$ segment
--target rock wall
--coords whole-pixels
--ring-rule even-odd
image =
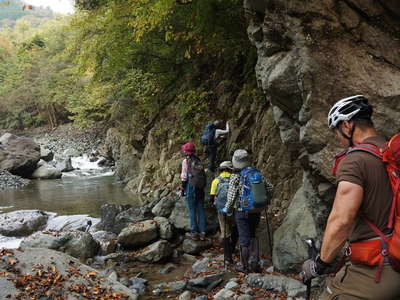
[[[374,120],[381,134],[388,136],[400,130],[398,114],[400,110],[400,56],[399,26],[400,5],[393,1],[353,0],[340,1],[260,0],[244,0],[244,8],[249,22],[248,33],[251,42],[257,49],[258,59],[255,69],[259,89],[245,84],[240,85],[224,80],[216,82],[215,93],[216,99],[207,117],[211,120],[224,118],[230,121],[232,131],[224,145],[220,147],[219,159],[229,159],[236,148],[243,147],[251,151],[253,163],[274,183],[276,190],[274,201],[269,211],[275,229],[273,259],[275,267],[284,271],[296,271],[306,256],[304,237],[309,235],[320,240],[334,195],[334,180],[330,171],[333,154],[339,150],[332,133],[326,127],[326,116],[330,106],[341,97],[357,94],[363,94],[368,97],[375,108]],[[172,103],[155,123],[152,129],[144,134],[123,134],[114,127],[108,131],[105,152],[116,160],[117,174],[127,181],[127,190],[149,196],[154,188],[165,187],[176,188],[179,184],[179,173],[181,158],[179,148],[182,142],[176,109]]]
[[[275,122],[278,126],[282,142],[296,155],[300,165],[290,171],[297,173],[302,172],[302,182],[292,200],[287,214],[283,223],[274,235],[274,265],[284,271],[298,270],[299,262],[307,256],[303,241],[304,236],[319,237],[325,225],[327,210],[334,196],[334,180],[330,174],[331,158],[338,148],[333,135],[326,127],[326,116],[330,106],[339,99],[350,95],[363,94],[369,98],[375,109],[374,119],[378,129],[383,135],[389,136],[400,130],[398,114],[400,110],[400,51],[399,31],[400,3],[393,1],[351,0],[338,1],[262,0],[245,0],[244,5],[249,22],[248,35],[253,45],[257,48],[258,58],[256,73],[258,84],[271,104]]]

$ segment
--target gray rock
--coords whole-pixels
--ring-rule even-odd
[[[190,254],[196,255],[200,253],[202,251],[211,247],[213,245],[212,244],[211,240],[199,241],[195,241],[191,239],[185,239],[182,246],[184,252]]]
[[[88,222],[91,222],[91,226],[95,226],[101,219],[91,217],[88,215],[66,215],[64,216],[56,216],[49,218],[45,230],[64,231],[74,230],[85,231],[88,226]]]
[[[145,250],[138,255],[137,258],[138,260],[151,263],[158,262],[172,255],[172,248],[170,244],[166,241],[164,240],[160,240],[145,248]]]
[[[241,295],[236,299],[239,300],[252,300],[253,298],[253,296],[249,295]]]
[[[174,293],[181,292],[185,289],[187,285],[187,281],[185,280],[180,280],[182,281],[178,281],[163,283],[157,284],[152,288],[154,288],[153,293],[153,295],[155,291],[161,295],[162,294],[166,292],[172,292]]]
[[[223,279],[224,273],[219,273],[217,274],[207,275],[207,276],[195,278],[188,281],[187,284],[186,289],[196,292],[210,292],[210,291],[221,283]]]
[[[70,172],[74,170],[74,167],[72,165],[71,157],[69,157],[64,160],[65,161],[59,162],[57,163],[56,168],[62,172]]]
[[[32,173],[31,177],[35,179],[57,179],[61,178],[62,174],[61,171],[54,167],[46,163],[40,166]]]
[[[81,156],[81,152],[79,150],[70,148],[68,149],[67,149],[63,152],[63,156],[64,156],[68,158],[73,157],[77,157]]]
[[[95,256],[98,252],[100,246],[92,237],[89,233],[78,231],[71,231],[67,232],[49,232],[45,233],[39,232],[30,236],[26,238],[21,242],[20,247],[24,249],[29,248],[44,248],[51,249],[64,252],[74,257],[84,259],[89,258]]]
[[[81,299],[70,292],[71,286],[75,285],[92,286],[97,285],[106,290],[111,290],[108,294],[102,294],[103,297],[111,296],[111,293],[121,293],[131,300],[138,300],[137,295],[133,293],[129,289],[118,282],[102,277],[97,271],[83,264],[78,260],[66,254],[48,249],[26,249],[23,251],[14,250],[12,254],[7,256],[15,260],[16,264],[12,268],[18,272],[10,272],[10,266],[3,260],[0,261],[0,273],[7,272],[6,277],[0,278],[0,299],[8,299],[10,294],[17,295],[22,291],[16,289],[14,285],[15,279],[18,275],[27,275],[37,271],[43,266],[43,269],[54,268],[55,272],[59,273],[64,279],[59,281],[57,287],[53,287],[62,295],[68,295],[68,299],[75,300]],[[67,270],[72,268],[80,271],[73,276],[68,276],[70,275]],[[47,272],[43,272],[42,279],[48,281]],[[95,295],[88,295],[91,297]]]
[[[214,295],[213,299],[216,300],[226,300],[235,299],[236,295],[234,292],[228,289],[221,289],[219,292]]]
[[[306,291],[306,287],[303,283],[299,281],[285,276],[269,275],[253,274],[249,274],[246,280],[249,285],[256,288],[261,288],[277,292],[282,292],[286,293],[290,297],[299,297],[304,296]]]
[[[38,210],[21,210],[19,211],[15,211],[13,212],[0,214],[0,234],[7,236],[23,236],[28,235],[34,232],[39,230],[45,226],[48,219],[49,215],[42,211]]]
[[[191,300],[191,297],[192,295],[190,291],[186,291],[182,293],[178,298],[178,300]]]
[[[196,297],[195,300],[208,300],[208,297],[206,295],[203,295]]]
[[[116,271],[112,271],[108,276],[107,278],[110,280],[114,281],[118,281],[118,273],[117,275]]]
[[[18,175],[26,178],[30,176],[36,168],[37,164],[40,159],[40,146],[32,139],[24,137],[20,137],[13,135],[8,134],[5,138],[3,134],[0,150],[0,169],[6,170],[15,175]]]
[[[117,236],[116,234],[104,231],[98,231],[93,233],[92,234],[93,238],[98,242],[100,246],[100,250],[99,254],[102,255],[107,255],[112,253],[115,251],[117,244]]]
[[[188,231],[190,230],[190,225],[189,216],[185,201],[183,197],[179,197],[176,201],[175,207],[174,208],[170,216],[169,217],[169,221],[173,224],[175,228],[180,229],[182,229]]]
[[[0,190],[9,189],[13,189],[25,186],[25,185],[29,184],[29,180],[27,179],[21,178],[20,176],[14,175],[9,172],[5,170],[0,170]]]
[[[198,273],[205,272],[208,268],[209,262],[210,264],[210,259],[207,257],[206,257],[202,259],[197,261],[192,265],[192,269],[194,273]]]
[[[153,207],[152,212],[155,216],[165,217],[169,217],[171,214],[171,213],[175,206],[176,198],[170,197],[168,196],[163,198]]]
[[[228,289],[232,289],[238,287],[239,285],[237,282],[233,281],[229,281],[225,286],[224,288],[230,290]]]
[[[168,263],[170,264],[168,264],[163,268],[160,270],[160,274],[167,274],[171,272],[177,268],[174,264]]]
[[[163,239],[168,240],[172,239],[174,234],[173,225],[169,222],[167,218],[163,217],[155,217],[154,220],[158,224],[160,237]]]
[[[48,162],[52,160],[53,160],[54,156],[54,153],[50,150],[44,147],[41,147],[40,150],[40,158],[45,161]]]
[[[148,282],[147,280],[142,278],[133,277],[129,279],[130,283],[129,289],[130,289],[135,292],[135,293],[140,295],[144,294],[146,290],[146,286]]]
[[[118,242],[124,247],[129,249],[147,245],[154,241],[158,236],[158,229],[156,223],[152,220],[148,220],[146,221],[138,222],[129,224],[128,227],[125,227],[118,236]]]

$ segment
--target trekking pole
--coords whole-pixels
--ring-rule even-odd
[[[227,243],[226,241],[226,237],[227,221],[227,214],[224,214],[224,228],[223,241],[223,245],[224,261],[224,269],[226,269],[226,260],[225,253],[226,255],[226,250],[225,248]]]
[[[268,219],[267,208],[265,208],[266,223],[268,238],[268,240],[271,256],[272,259],[272,253],[273,249],[272,246],[272,241],[270,228]]]
[[[318,251],[315,245],[315,243],[314,239],[310,238],[306,238],[305,241],[308,247],[308,255],[309,259],[316,259],[314,258],[318,255]],[[312,280],[310,279],[305,283],[307,288],[306,293],[306,300],[310,300],[311,298],[311,286]]]

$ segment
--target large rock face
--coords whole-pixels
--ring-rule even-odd
[[[32,139],[24,137],[18,137],[14,135],[6,133],[0,139],[0,169],[5,169],[13,174],[18,175],[24,177],[29,177],[36,168],[41,156],[40,150],[40,146]]]
[[[38,210],[22,210],[20,211],[15,211],[13,212],[0,214],[0,234],[7,236],[25,236],[30,234],[42,228],[46,225],[49,215],[42,211]]]
[[[400,43],[398,38],[399,24],[395,19],[399,17],[400,4],[392,2],[388,5],[378,1],[312,1],[245,0],[244,4],[249,21],[248,34],[251,41],[257,49],[258,57],[256,68],[257,81],[271,104],[274,121],[278,127],[281,141],[289,150],[293,158],[297,158],[301,165],[291,168],[291,172],[302,175],[303,180],[295,185],[297,191],[292,200],[286,217],[274,236],[274,265],[285,271],[297,270],[306,253],[302,240],[306,236],[321,236],[327,213],[326,206],[333,200],[332,185],[334,180],[330,172],[332,157],[338,148],[333,135],[326,127],[326,116],[330,106],[339,99],[350,95],[363,94],[368,97],[375,109],[374,120],[380,133],[387,136],[399,131],[398,114],[400,107]]]
[[[125,227],[118,236],[118,241],[123,247],[128,248],[135,248],[148,245],[158,237],[158,230],[157,223],[152,220],[145,220],[147,221],[132,223]]]

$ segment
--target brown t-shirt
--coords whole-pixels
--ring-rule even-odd
[[[381,160],[369,153],[358,151],[349,153],[340,163],[336,174],[337,182],[344,181],[350,182],[361,186],[364,191],[364,195],[360,210],[353,225],[352,231],[350,235],[350,241],[357,241],[376,237],[376,235],[360,217],[360,211],[381,230],[387,233],[387,225],[392,199],[392,191],[386,170]],[[362,143],[372,143],[382,148],[386,142],[384,137],[376,136],[365,139]]]

